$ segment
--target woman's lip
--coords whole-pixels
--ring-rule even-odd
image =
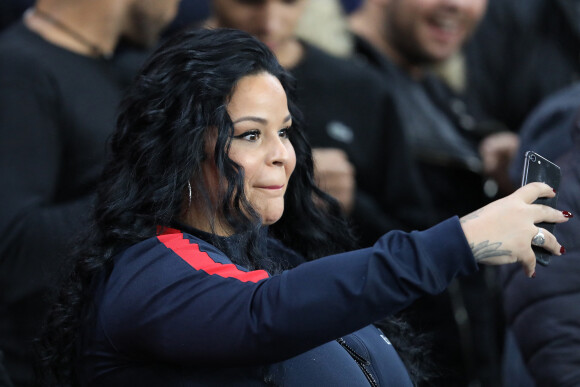
[[[283,185],[272,185],[268,186],[259,186],[258,188],[273,190],[278,190],[283,188],[285,186]]]

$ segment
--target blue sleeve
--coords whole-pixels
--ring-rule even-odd
[[[363,327],[400,310],[422,295],[441,292],[455,276],[476,271],[477,266],[457,218],[452,218],[426,231],[409,233],[391,232],[382,237],[373,247],[327,257],[303,264],[274,277],[260,271],[250,272],[234,266],[215,250],[207,249],[207,255],[190,262],[178,258],[179,248],[167,253],[167,249],[142,247],[143,251],[134,251],[120,259],[107,284],[106,296],[100,306],[100,321],[110,342],[118,352],[153,356],[160,360],[180,364],[236,366],[283,360]]]

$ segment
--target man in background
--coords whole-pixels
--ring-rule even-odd
[[[137,0],[38,0],[19,22],[4,30],[0,36],[0,171],[3,188],[0,194],[0,230],[3,236],[0,247],[0,350],[4,352],[6,369],[16,386],[34,386],[34,363],[33,340],[39,335],[43,318],[48,306],[45,298],[55,282],[55,276],[64,263],[68,244],[82,226],[90,208],[97,180],[104,160],[107,138],[114,128],[117,107],[124,87],[128,84],[147,53],[146,49],[155,44],[162,30],[175,16],[179,1]],[[125,49],[122,56],[118,50],[123,40]]]
[[[497,194],[497,183],[486,176],[479,152],[480,142],[498,129],[469,108],[464,100],[433,71],[434,66],[442,64],[457,54],[474,31],[484,14],[487,4],[486,0],[366,0],[349,16],[350,28],[354,34],[356,56],[373,65],[383,76],[383,82],[391,87],[401,124],[414,161],[419,165],[422,189],[438,221],[456,214],[466,214],[485,204]],[[495,336],[500,330],[499,296],[496,292],[495,271],[483,269],[476,277],[455,281],[447,291],[437,297],[428,297],[416,303],[407,311],[414,328],[430,332],[434,339],[433,356],[441,375],[427,384],[433,386],[499,385],[500,338]]]

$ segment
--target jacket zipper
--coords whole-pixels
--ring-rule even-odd
[[[370,362],[361,356],[353,349],[347,344],[343,338],[338,338],[336,341],[348,352],[355,361],[359,367],[362,371],[369,383],[373,387],[379,387],[379,385],[371,373],[367,370],[367,366],[369,366]]]

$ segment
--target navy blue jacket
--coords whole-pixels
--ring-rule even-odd
[[[163,234],[133,245],[115,257],[113,271],[98,287],[95,299],[96,314],[95,325],[84,329],[85,341],[80,371],[83,384],[95,386],[140,385],[290,385],[368,386],[372,379],[379,385],[412,385],[400,359],[384,335],[370,324],[400,310],[425,293],[440,293],[456,275],[476,272],[477,266],[457,218],[452,218],[426,231],[407,233],[394,231],[383,236],[373,247],[335,255],[304,263],[278,275],[271,275],[262,270],[249,271],[232,263],[226,254],[197,236],[169,228]],[[267,246],[269,256],[277,255],[284,248],[271,238]]]

